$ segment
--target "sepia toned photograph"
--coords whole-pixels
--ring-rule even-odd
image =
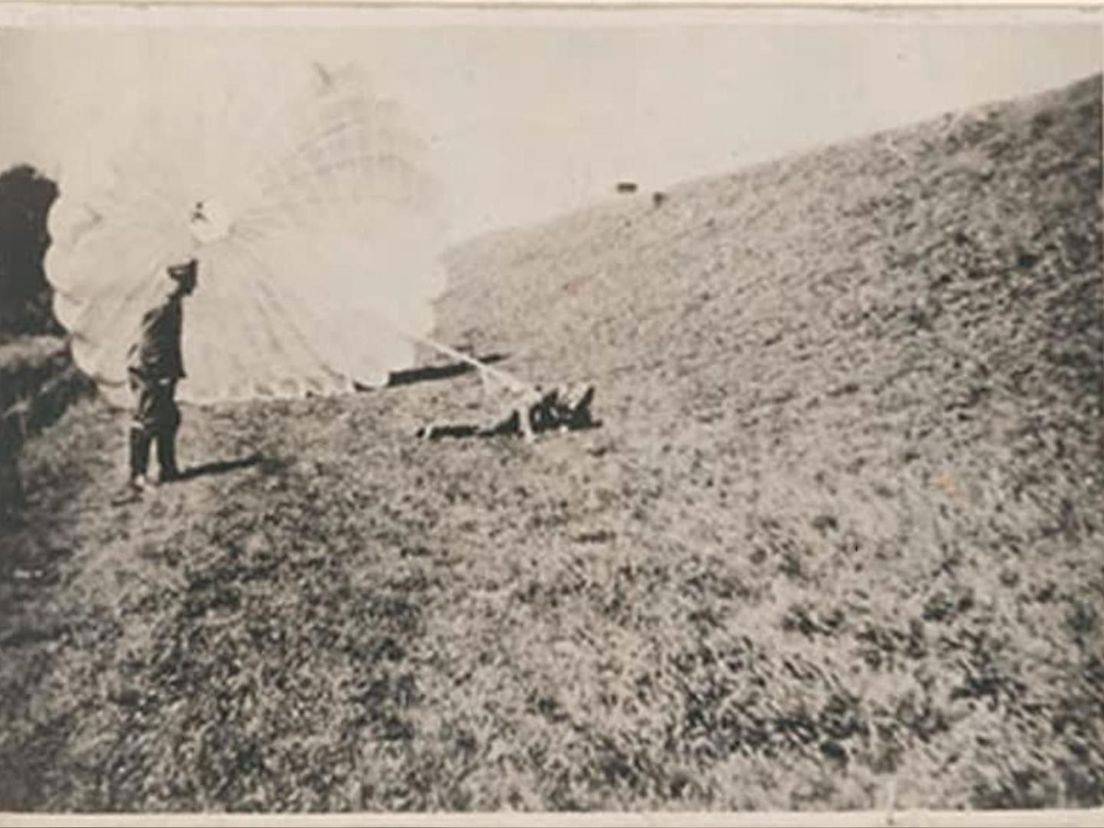
[[[679,8],[0,7],[0,814],[490,814],[506,824],[527,814],[1087,813],[1104,805],[1104,287],[1102,268],[1102,19],[1099,11]]]

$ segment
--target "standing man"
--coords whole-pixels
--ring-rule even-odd
[[[128,352],[127,368],[130,387],[135,396],[136,408],[130,431],[130,486],[137,490],[146,488],[151,443],[156,442],[161,484],[180,478],[175,453],[175,440],[180,421],[180,413],[174,398],[177,382],[185,377],[181,349],[182,322],[183,318],[182,299],[193,292],[197,283],[198,262],[192,259],[185,263],[167,267],[167,274],[174,284],[167,298],[143,315],[138,339]]]

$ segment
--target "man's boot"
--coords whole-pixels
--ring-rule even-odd
[[[176,460],[175,443],[176,429],[164,429],[157,434],[157,454],[159,466],[159,482],[166,483],[177,480],[181,477]]]
[[[147,484],[147,477],[151,439],[150,435],[140,428],[130,428],[130,484],[136,488],[144,488]]]

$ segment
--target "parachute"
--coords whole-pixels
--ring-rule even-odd
[[[184,93],[153,89],[133,106],[111,156],[70,157],[60,170],[60,195],[51,212],[46,273],[55,290],[55,315],[70,332],[74,359],[113,404],[126,405],[126,354],[143,315],[171,287],[165,267],[194,257],[199,263],[199,287],[185,302],[183,353],[187,378],[180,385],[178,398],[195,403],[339,393],[386,383],[391,372],[414,365],[417,342],[434,328],[433,302],[446,284],[439,257],[443,235],[437,222],[438,187],[426,164],[426,146],[404,124],[397,104],[375,95],[355,66],[336,72],[303,62],[265,84],[235,85],[231,78]]]

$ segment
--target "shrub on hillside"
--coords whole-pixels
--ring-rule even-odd
[[[52,313],[52,292],[44,275],[43,260],[50,243],[47,227],[47,215],[58,194],[57,185],[29,165],[17,165],[0,174],[0,339],[26,334],[61,333],[60,328]]]

